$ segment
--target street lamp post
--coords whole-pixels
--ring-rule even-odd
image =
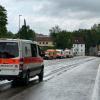
[[[23,15],[19,15],[19,39],[20,37],[20,17]]]

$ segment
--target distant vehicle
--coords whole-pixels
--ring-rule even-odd
[[[64,51],[64,55],[66,58],[70,58],[73,57],[73,53],[72,50],[68,49],[65,49]]]
[[[64,54],[63,50],[59,49],[56,49],[56,58],[61,58],[59,59],[64,58]]]
[[[45,59],[55,59],[56,57],[56,50],[54,49],[49,49],[45,51]]]
[[[44,66],[43,61],[43,60],[40,48],[37,44],[37,43],[30,40],[14,39],[0,39],[0,80],[4,80],[5,79],[9,80],[13,80],[12,83],[12,85],[17,84],[15,83],[22,82],[24,86],[24,84],[28,84],[29,80],[29,78],[33,77],[37,75],[39,78],[39,82],[43,81]]]
[[[100,51],[98,51],[97,56],[99,56],[100,58]]]

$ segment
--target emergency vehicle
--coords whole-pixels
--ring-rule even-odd
[[[9,80],[13,80],[12,83],[12,85],[16,84],[16,82],[20,82],[19,81],[24,84],[28,84],[29,82],[29,78],[33,77],[37,75],[39,78],[39,82],[43,81],[44,65],[42,56],[41,51],[39,45],[37,45],[37,43],[33,41],[29,40],[15,39],[0,39],[0,80],[4,80],[5,79]]]
[[[97,54],[98,57],[100,57],[100,51],[98,51]]]
[[[59,59],[64,58],[64,54],[63,50],[59,49],[56,49],[56,56],[57,54],[56,58],[61,58]]]
[[[54,49],[49,49],[45,51],[45,59],[55,59],[56,57],[56,50]]]
[[[65,48],[64,53],[65,58],[69,58],[73,57],[73,53],[71,49],[66,49]]]

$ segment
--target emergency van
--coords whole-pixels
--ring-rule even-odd
[[[44,65],[42,56],[40,48],[35,41],[28,40],[16,39],[0,39],[0,80],[4,80],[5,79],[9,80],[13,80],[12,83],[12,85],[19,81],[24,84],[28,84],[29,82],[29,78],[33,77],[37,75],[39,78],[39,82],[43,81]]]
[[[64,53],[65,58],[69,58],[73,57],[73,53],[71,49],[66,49],[65,48]]]
[[[61,58],[59,59],[64,58],[64,54],[63,50],[59,49],[56,49],[56,56],[57,54],[56,58]]]
[[[49,49],[45,51],[45,59],[55,59],[56,57],[56,50],[54,49]]]

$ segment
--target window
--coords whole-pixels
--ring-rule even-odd
[[[45,43],[48,44],[48,42]]]
[[[31,57],[32,56],[31,51],[31,44],[29,43],[24,43],[26,42],[22,43],[22,56],[25,57]]]
[[[37,48],[36,44],[31,44],[31,47],[32,57],[37,57]]]
[[[19,56],[19,52],[18,43],[16,42],[0,42],[0,58],[14,58]]]
[[[26,46],[25,48],[25,54],[27,55],[28,54],[28,50]]]

